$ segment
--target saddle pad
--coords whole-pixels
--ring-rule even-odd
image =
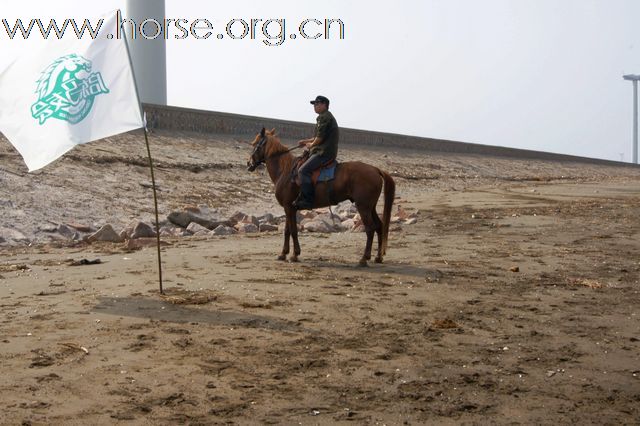
[[[321,168],[320,171],[319,175],[317,179],[317,182],[324,182],[329,181],[334,179],[337,162],[334,161],[330,166],[325,168]]]

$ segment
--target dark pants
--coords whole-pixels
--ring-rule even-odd
[[[301,180],[301,184],[303,185],[312,183],[312,175],[315,170],[319,168],[324,164],[332,160],[332,157],[321,155],[323,154],[312,154],[309,158],[299,169],[299,175]]]

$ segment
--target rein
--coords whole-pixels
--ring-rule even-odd
[[[302,148],[302,146],[296,146],[283,151],[281,151],[264,158],[260,161],[255,164],[256,166],[260,165],[264,163],[268,160],[272,158],[275,158],[281,155],[288,153],[297,149]]]
[[[285,151],[281,151],[274,154],[264,159],[265,161],[269,159],[274,158],[279,156],[290,152],[297,149],[302,148],[302,146],[297,146],[290,148]]]

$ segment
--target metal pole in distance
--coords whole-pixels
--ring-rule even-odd
[[[638,164],[638,79],[634,80],[633,79],[634,102],[633,115],[634,113],[633,143],[633,163]]]
[[[154,204],[155,216],[155,222],[157,242],[157,255],[158,261],[159,283],[160,294],[164,294],[163,287],[161,256],[160,233],[158,207],[157,195],[153,164],[146,126],[143,129],[144,133],[149,162],[150,171],[151,175],[152,185]]]

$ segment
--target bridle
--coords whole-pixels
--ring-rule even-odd
[[[269,156],[265,156],[260,160],[249,166],[250,169],[253,168],[253,170],[262,164],[263,164],[268,160],[290,152],[297,149],[301,148],[303,146],[296,146],[283,151],[278,152]],[[259,149],[263,148],[267,141],[267,136],[265,133],[258,142],[255,146],[252,152],[251,157],[252,162],[255,155]]]

